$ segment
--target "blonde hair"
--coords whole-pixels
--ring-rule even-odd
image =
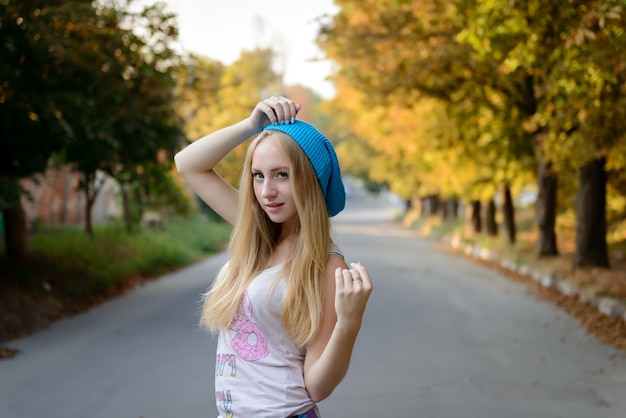
[[[290,163],[289,177],[298,217],[290,236],[291,255],[283,266],[281,278],[286,279],[286,291],[282,309],[282,321],[287,334],[296,344],[304,346],[314,338],[322,322],[326,269],[331,241],[329,216],[323,194],[312,165],[299,145],[287,135],[278,131],[264,131],[254,139],[247,150],[240,185],[238,217],[229,244],[229,262],[222,268],[205,298],[200,323],[203,328],[215,332],[221,328],[229,328],[237,312],[242,294],[255,276],[267,267],[280,233],[281,225],[272,222],[256,200],[252,184],[251,165],[253,153],[262,140],[271,140],[284,150]]]

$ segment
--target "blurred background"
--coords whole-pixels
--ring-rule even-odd
[[[0,233],[2,237],[0,267],[0,341],[18,336],[45,322],[126,290],[135,284],[224,249],[230,230],[188,191],[173,167],[173,154],[200,136],[245,118],[261,98],[276,94],[287,95],[303,105],[300,117],[317,125],[335,144],[349,193],[356,187],[376,196],[404,203],[396,219],[406,227],[459,243],[479,245],[508,258],[541,264],[572,277],[582,270],[593,291],[626,300],[623,254],[626,249],[626,19],[622,1],[606,0],[555,2],[496,0],[477,2],[463,0],[267,2],[238,1],[66,1],[0,0]],[[243,147],[222,163],[218,171],[236,185]]]

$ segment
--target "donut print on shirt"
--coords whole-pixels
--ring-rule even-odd
[[[238,311],[231,324],[231,329],[236,331],[236,335],[231,341],[231,347],[241,358],[247,361],[255,361],[265,358],[269,353],[266,337],[255,323],[251,322],[253,307],[249,297],[247,291],[243,292]]]

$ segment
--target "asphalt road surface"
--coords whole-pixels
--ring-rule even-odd
[[[523,286],[512,282],[495,272],[438,249],[436,242],[422,238],[387,221],[396,209],[390,208],[388,200],[357,193],[349,197],[347,209],[335,218],[336,239],[349,261],[361,261],[371,272],[375,287],[369,303],[348,376],[320,409],[324,418],[357,417],[490,418],[626,418],[626,358],[623,352],[605,345],[585,333],[576,321],[550,304],[536,300]],[[0,361],[0,418],[213,418],[217,415],[213,398],[215,340],[197,329],[200,296],[226,258],[222,254],[168,275],[86,313],[54,324],[48,329],[9,345],[22,351],[16,358]]]

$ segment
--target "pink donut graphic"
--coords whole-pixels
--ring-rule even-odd
[[[266,357],[269,353],[266,338],[256,324],[250,321],[253,311],[253,307],[248,295],[247,291],[244,291],[240,303],[240,308],[237,313],[231,324],[231,329],[238,332],[231,342],[231,346],[236,353],[243,359],[247,361],[255,361]],[[250,337],[253,333],[256,338],[256,342],[250,344]]]

